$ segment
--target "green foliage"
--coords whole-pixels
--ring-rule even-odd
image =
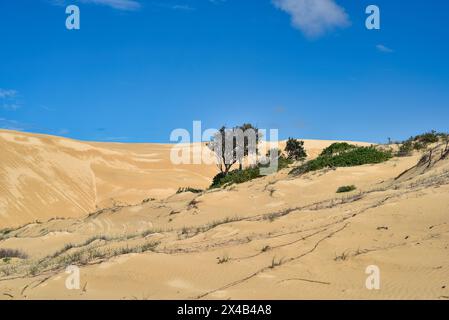
[[[213,179],[212,185],[209,187],[212,189],[221,187],[225,185],[234,184],[238,184],[246,182],[254,179],[260,177],[260,171],[259,167],[253,167],[240,170],[235,170],[231,171],[226,174],[222,173],[217,174]]]
[[[392,156],[391,152],[377,149],[373,146],[367,147],[360,147],[354,146],[345,150],[344,152],[341,151],[337,154],[331,156],[329,155],[321,155],[317,158],[308,162],[294,169],[289,173],[293,174],[301,174],[326,168],[339,167],[347,167],[379,163],[389,160]]]
[[[296,160],[294,161],[304,160],[307,156],[307,154],[304,148],[304,141],[296,140],[298,139],[289,138],[286,144],[285,151],[287,154],[287,158],[290,160]]]
[[[430,132],[415,136],[413,140],[416,142],[419,142],[425,145],[435,143],[439,141],[439,136],[442,135],[438,133],[434,130],[433,130]]]
[[[294,161],[288,158],[283,155],[280,155],[278,159],[278,171],[289,167],[293,162]]]
[[[441,139],[444,143],[448,137],[447,133],[438,133],[433,130],[432,131],[412,137],[405,141],[403,141],[397,154],[397,156],[406,156],[411,154],[413,150],[421,151],[426,149],[429,144],[437,143]]]
[[[357,148],[357,146],[349,144],[345,142],[341,142],[343,143],[334,143],[332,144],[328,147],[324,149],[320,155],[321,156],[332,156],[337,155],[344,152]]]
[[[260,172],[260,168],[268,168],[270,165],[269,161],[267,164],[262,164],[260,163],[256,166],[244,169],[234,170],[227,173],[222,172],[216,175],[213,179],[210,189],[218,188],[227,185],[236,184],[240,184],[261,177]],[[289,159],[283,155],[281,151],[277,149],[273,149],[266,154],[267,158],[270,159],[270,152],[278,155],[278,166],[277,171],[281,170],[286,168],[293,163],[293,160]]]
[[[293,160],[289,158],[285,157],[281,150],[277,149],[278,148],[273,148],[266,154],[266,158],[270,161],[270,158],[271,154],[277,154],[278,166],[277,172],[278,171],[286,168],[293,163]],[[264,164],[259,163],[258,166],[260,168],[267,168],[271,165],[269,161],[268,163]]]
[[[416,151],[421,151],[426,149],[427,145],[427,144],[418,141],[413,143],[413,149],[418,150]]]
[[[194,193],[200,193],[204,191],[200,189],[197,189],[189,187],[180,187],[177,191],[176,193],[178,194],[183,193],[189,192]]]
[[[353,191],[357,189],[356,186],[352,185],[348,185],[350,186],[342,186],[338,188],[337,193],[345,193]]]
[[[402,157],[410,156],[412,154],[414,147],[413,142],[409,140],[405,142],[399,147],[399,149],[397,155],[397,156]]]

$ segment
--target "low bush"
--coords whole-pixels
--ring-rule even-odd
[[[345,142],[341,142],[343,143],[334,143],[332,144],[328,147],[324,149],[320,155],[321,156],[332,156],[357,148],[357,146],[349,144]]]
[[[204,191],[200,189],[197,189],[189,187],[180,187],[177,191],[176,193],[178,194],[183,193],[189,192],[194,193],[200,193]]]
[[[412,137],[407,140],[403,141],[401,145],[397,154],[399,157],[411,155],[414,150],[420,151],[425,150],[428,146],[430,144],[436,143],[440,141],[440,138],[444,143],[447,139],[448,135],[445,133],[438,133],[433,130],[432,131]]]
[[[275,148],[271,150],[266,154],[266,158],[269,162],[265,164],[259,163],[258,166],[260,168],[268,168],[270,165],[270,160],[271,154],[276,154],[276,152],[278,156],[277,158],[278,162],[278,166],[277,171],[287,168],[288,168],[289,165],[293,164],[294,160],[293,158],[287,157],[283,154],[281,150]]]
[[[347,185],[349,186],[342,186],[338,188],[337,193],[344,193],[351,192],[357,189],[356,186],[352,185]]]
[[[13,249],[0,249],[0,259],[7,258],[16,258],[25,259],[27,258],[27,254],[19,250]]]
[[[325,168],[344,167],[349,167],[367,164],[374,164],[384,162],[388,160],[392,157],[391,151],[386,151],[378,149],[373,146],[367,147],[362,147],[353,146],[349,147],[345,147],[347,151],[341,151],[337,154],[331,155],[327,151],[325,155],[321,155],[316,159],[309,161],[302,165],[293,169],[290,173],[295,175],[323,169]]]
[[[413,139],[416,142],[420,142],[420,143],[425,145],[434,143],[439,142],[439,136],[442,134],[437,132],[433,130],[430,132],[415,136]]]
[[[229,174],[220,173],[216,175],[213,179],[212,185],[210,187],[211,189],[215,188],[219,188],[225,185],[236,184],[240,184],[254,179],[260,177],[260,171],[259,167],[253,167],[240,170],[234,170],[227,173]]]
[[[409,140],[405,142],[399,147],[398,153],[397,151],[397,156],[402,157],[410,156],[412,153],[414,149],[414,145],[413,145],[412,141]]]
[[[248,168],[240,170],[235,170],[231,171],[226,174],[222,173],[217,174],[213,179],[210,189],[218,188],[227,185],[236,184],[240,184],[261,177],[260,172],[260,168],[268,168],[270,165],[270,163],[264,164],[259,163],[259,165]],[[277,171],[287,168],[293,163],[293,159],[286,158],[279,149],[274,149],[270,151],[279,154],[278,155],[278,166]],[[270,158],[270,152],[266,156],[269,161]]]

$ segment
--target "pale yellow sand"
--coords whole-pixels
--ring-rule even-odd
[[[0,165],[1,203],[6,203],[1,212],[3,226],[18,226],[31,217],[42,221],[14,229],[1,235],[0,248],[20,249],[30,255],[27,260],[14,259],[8,262],[0,262],[0,299],[351,299],[447,299],[449,295],[449,159],[438,159],[442,149],[435,151],[432,161],[415,167],[422,155],[394,159],[382,164],[320,171],[297,177],[288,176],[288,170],[243,184],[199,194],[174,194],[179,186],[206,187],[216,172],[214,166],[182,167],[187,183],[180,183],[178,173],[167,161],[167,146],[94,144],[56,138],[2,131],[0,135],[1,150],[8,150]],[[81,267],[81,290],[67,290],[65,286],[67,263]],[[365,269],[372,264],[380,268],[380,290],[367,290]],[[332,142],[305,141],[310,154],[315,155]],[[124,204],[95,212],[95,206],[101,206],[110,197]],[[338,186],[355,184],[359,190],[348,194],[335,194]],[[141,203],[142,198],[153,196],[151,190],[170,189],[171,193],[159,195],[158,199]],[[152,182],[139,182],[139,175],[152,176]],[[60,251],[68,242],[76,246]],[[159,175],[154,172],[155,165],[164,172]],[[97,197],[91,189],[95,184],[97,188]],[[28,144],[13,141],[27,139]],[[407,173],[398,178],[401,173],[410,168]],[[58,200],[50,203],[51,196]],[[16,199],[18,206],[11,206]],[[14,175],[20,180],[11,180]],[[56,216],[61,218],[46,221]]]

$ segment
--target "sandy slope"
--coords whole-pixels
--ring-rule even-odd
[[[154,144],[134,144],[90,143],[50,136],[0,130],[0,227],[21,225],[38,220],[45,221],[53,217],[80,217],[98,209],[118,204],[135,204],[146,198],[161,198],[171,195],[180,187],[191,187],[204,188],[210,184],[210,177],[216,173],[216,166],[183,165],[175,166],[170,163],[170,145]]]
[[[0,248],[20,249],[29,255],[28,259],[14,259],[8,262],[0,262],[0,299],[96,299],[100,298],[139,299],[189,298],[194,299],[281,299],[369,299],[398,298],[449,299],[449,158],[441,159],[441,147],[430,160],[418,163],[422,155],[394,159],[382,164],[320,171],[296,177],[288,176],[288,170],[243,184],[197,194],[184,193],[134,205],[116,206],[76,218],[69,215],[43,223],[34,223],[0,234]],[[66,290],[65,266],[71,264],[81,267],[81,290]],[[381,274],[381,289],[370,291],[365,288],[365,268],[370,265],[379,266]],[[359,190],[342,196],[335,193],[337,187],[348,184],[356,184]]]
[[[97,210],[115,205],[126,205],[139,203],[144,199],[150,198],[163,199],[173,194],[181,187],[190,187],[204,189],[210,185],[211,179],[217,172],[217,166],[204,164],[174,165],[170,160],[170,153],[173,146],[166,144],[130,144],[82,142],[59,137],[0,130],[0,228],[18,226],[37,221],[46,221],[55,217],[81,217]],[[305,141],[311,156],[315,156],[333,141]],[[196,149],[191,147],[191,160]]]

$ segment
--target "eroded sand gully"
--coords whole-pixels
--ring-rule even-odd
[[[432,161],[415,166],[422,156],[418,154],[412,157],[396,158],[381,164],[321,171],[296,177],[288,176],[288,170],[243,184],[197,194],[182,193],[131,204],[121,202],[107,208],[85,208],[85,213],[64,214],[62,209],[50,221],[44,220],[15,226],[1,235],[0,248],[18,249],[28,254],[28,259],[13,259],[7,263],[0,261],[0,299],[274,299],[374,299],[397,298],[449,299],[449,160],[434,156]],[[65,268],[70,263],[81,267],[81,290],[67,290]],[[381,290],[367,290],[365,268],[370,265],[378,265],[381,273]],[[359,190],[345,195],[334,193],[340,185],[356,184]],[[115,151],[121,153],[116,146],[103,147],[112,164]],[[327,145],[317,141],[314,152]],[[204,169],[197,168],[199,174],[210,178]]]

